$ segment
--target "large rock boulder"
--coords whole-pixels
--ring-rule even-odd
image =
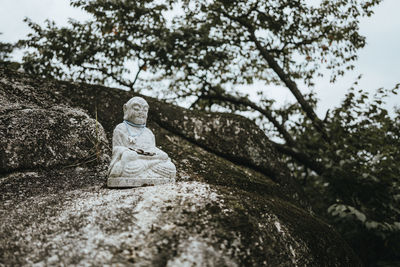
[[[54,166],[70,164],[78,164],[83,161],[96,160],[99,156],[103,157],[108,155],[102,151],[107,143],[106,137],[101,125],[97,123],[81,110],[60,106],[56,106],[46,109],[34,107],[20,106],[20,108],[14,108],[3,104],[1,109],[2,115],[2,122],[0,125],[0,146],[5,149],[1,149],[1,170],[7,172],[18,170],[42,168],[49,168]]]
[[[133,94],[116,89],[34,78],[8,70],[0,69],[0,214],[0,266],[31,265],[144,266],[359,266],[359,262],[351,250],[331,227],[308,212],[306,201],[264,134],[251,122],[241,116],[198,112],[184,109],[146,97],[150,105],[149,126],[156,136],[158,146],[168,153],[177,167],[177,183],[165,185],[119,190],[105,188],[110,149],[109,145],[113,129],[122,119],[122,106]]]

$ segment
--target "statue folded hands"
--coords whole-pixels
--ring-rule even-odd
[[[116,126],[113,135],[113,143],[112,158],[109,170],[108,187],[131,187],[156,184],[161,184],[175,181],[176,170],[175,166],[165,152],[156,147],[154,134],[146,126],[147,115],[149,106],[143,98],[139,97],[133,97],[123,106],[124,116],[124,121]]]

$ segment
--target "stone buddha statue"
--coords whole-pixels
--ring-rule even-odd
[[[154,135],[151,130],[146,127],[146,123],[149,106],[147,102],[141,97],[133,97],[123,106],[124,116],[124,121],[117,125],[113,133],[113,141],[112,158],[109,169],[109,175],[107,183],[108,187],[134,187],[146,185],[152,185],[168,183],[175,181],[176,170],[175,166],[165,152],[156,147]]]

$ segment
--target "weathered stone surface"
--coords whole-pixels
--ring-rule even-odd
[[[83,111],[67,107],[57,106],[47,109],[33,107],[13,108],[5,109],[4,106],[0,113],[0,147],[3,148],[0,152],[1,163],[0,168],[0,172],[9,172],[17,170],[30,169],[42,167],[47,168],[60,165],[72,165],[79,164],[86,161],[93,161],[100,157],[109,156],[105,152],[108,143],[102,126],[94,120],[90,118]]]
[[[268,140],[258,132],[244,131],[251,123],[237,116],[204,113],[188,111],[148,98],[151,107],[156,107],[149,115],[149,127],[156,133],[157,143],[166,151],[177,168],[177,183],[123,190],[110,190],[105,187],[108,149],[106,145],[101,149],[102,159],[84,163],[86,138],[82,133],[76,143],[83,154],[77,154],[81,164],[61,153],[80,152],[75,147],[54,143],[55,157],[46,146],[34,151],[35,144],[30,148],[38,157],[24,155],[17,145],[14,150],[19,165],[13,165],[1,156],[3,166],[0,183],[0,265],[11,266],[48,266],[76,265],[131,266],[360,266],[359,262],[350,249],[333,229],[301,208],[294,195],[302,193],[283,176],[288,171],[275,159],[278,155],[269,147]],[[35,79],[22,74],[0,69],[0,115],[10,121],[22,123],[11,114],[20,114],[18,110],[32,109],[37,114],[53,114],[60,122],[68,117],[84,122],[81,108],[93,118],[97,115],[110,141],[113,129],[122,116],[121,105],[131,97],[129,93],[109,88]],[[40,140],[36,134],[47,133],[50,140],[57,140],[58,135],[66,137],[80,131],[85,132],[84,123],[70,124],[63,131],[46,121],[42,128],[30,120],[30,133]],[[21,136],[15,129],[4,131],[9,124],[2,119],[0,124],[2,136]],[[252,149],[234,145],[238,142],[231,134],[237,132],[243,142],[251,142]],[[223,124],[223,129],[217,126],[211,130],[204,129],[212,126],[204,121],[205,116]],[[223,135],[233,143],[234,150],[222,144]],[[256,165],[264,164],[277,171],[271,172]],[[189,112],[196,121],[186,121],[184,117]],[[197,140],[194,131],[201,132],[205,138]],[[251,164],[250,151],[257,151]],[[218,135],[216,144],[208,137]],[[196,130],[190,125],[204,125]],[[7,150],[3,141],[1,151]],[[240,156],[250,161],[240,161]]]
[[[208,266],[332,266],[340,265],[351,266],[353,262],[344,249],[340,248],[335,234],[325,225],[319,221],[311,218],[308,214],[286,202],[277,199],[197,182],[181,182],[181,183],[125,190],[110,190],[95,186],[86,191],[74,190],[60,196],[56,199],[52,197],[31,198],[22,202],[8,212],[9,224],[3,226],[3,235],[13,236],[13,241],[5,251],[4,258],[18,264],[59,265],[109,265],[116,264],[142,266]],[[20,214],[30,205],[30,212],[21,218]],[[34,217],[45,212],[46,216]],[[20,256],[15,258],[15,253]]]

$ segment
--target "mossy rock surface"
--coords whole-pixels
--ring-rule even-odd
[[[83,111],[63,106],[57,106],[47,109],[26,106],[20,109],[4,109],[0,111],[0,116],[2,123],[0,126],[0,146],[4,148],[0,151],[1,155],[0,171],[4,173],[19,170],[42,168],[51,168],[60,165],[73,164],[85,161],[90,162],[96,160],[98,156],[103,157],[107,152],[108,143],[104,132],[101,125],[87,115]]]
[[[148,127],[155,133],[158,145],[169,154],[178,171],[177,184],[118,190],[111,190],[105,187],[110,151],[109,145],[113,128],[122,120],[122,106],[133,94],[105,87],[33,78],[11,70],[0,69],[0,127],[1,131],[0,222],[0,265],[47,266],[83,265],[126,266],[359,266],[359,261],[351,250],[331,227],[312,215],[304,209],[306,201],[266,137],[251,121],[236,115],[206,113],[184,109],[149,98],[150,110]]]

